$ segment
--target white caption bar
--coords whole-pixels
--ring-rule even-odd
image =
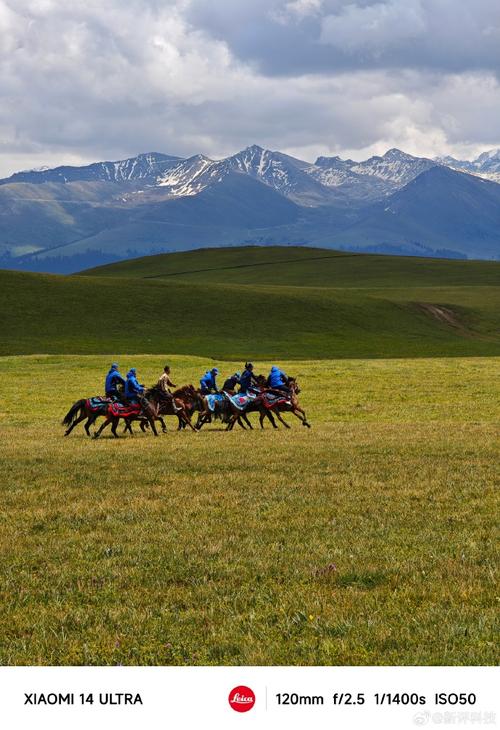
[[[499,692],[499,670],[491,667],[230,667],[111,667],[107,668],[73,667],[5,667],[0,669],[0,707],[2,727],[44,730],[110,729],[199,727],[234,728],[297,728],[354,730],[376,727],[398,730],[423,727],[495,727],[500,721]]]

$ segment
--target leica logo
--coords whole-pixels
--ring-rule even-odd
[[[253,703],[254,701],[253,697],[249,696],[241,695],[239,693],[235,693],[231,701],[231,702],[236,703]]]
[[[229,694],[228,701],[233,710],[240,712],[245,712],[251,709],[255,703],[255,694],[249,687],[241,685],[234,688]]]

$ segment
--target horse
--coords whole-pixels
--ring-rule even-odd
[[[256,396],[248,401],[243,408],[239,408],[231,401],[229,401],[231,412],[231,417],[228,423],[226,430],[232,430],[237,421],[241,426],[242,424],[240,419],[244,420],[251,430],[254,430],[248,418],[247,414],[253,412],[263,412],[263,416],[269,419],[274,428],[277,428],[273,415],[262,407],[262,395],[268,390],[262,386],[256,386],[252,388]]]
[[[231,407],[229,397],[222,391],[223,398],[214,402],[214,410],[212,411],[209,406],[207,396],[198,391],[202,406],[195,426],[197,430],[200,430],[203,425],[212,421],[212,415],[214,419],[220,419],[223,423],[227,423],[231,415]]]
[[[161,397],[157,388],[152,388],[144,393],[140,398],[140,404],[141,408],[136,415],[126,414],[128,415],[116,415],[113,410],[114,403],[108,404],[106,414],[106,420],[94,434],[94,439],[98,439],[103,430],[111,423],[111,429],[114,437],[118,438],[116,431],[120,418],[124,418],[127,424],[134,420],[140,420],[145,417],[148,421],[155,437],[159,435],[155,425],[155,421],[158,417]]]
[[[120,383],[116,387],[117,393],[117,397],[109,396],[95,396],[91,398],[84,398],[79,400],[74,403],[62,421],[62,425],[69,426],[63,435],[68,436],[74,428],[86,418],[88,418],[84,426],[87,436],[91,437],[90,428],[95,422],[99,416],[106,416],[108,405],[114,402],[122,400],[124,388]],[[94,400],[93,404],[90,402]]]
[[[172,394],[176,401],[181,401],[189,421],[183,420],[177,412],[179,422],[177,430],[183,430],[188,424],[192,429],[191,419],[195,411],[200,411],[204,409],[204,404],[202,395],[192,384],[181,387]]]
[[[95,422],[99,416],[105,416],[108,408],[109,404],[113,402],[113,398],[104,398],[98,407],[95,406],[91,407],[90,402],[93,399],[87,398],[83,398],[74,403],[62,421],[62,425],[68,426],[63,436],[68,436],[74,428],[86,418],[87,420],[84,426],[87,436],[91,437],[90,428]]]
[[[162,415],[175,415],[178,419],[178,431],[188,426],[194,431],[196,430],[191,423],[191,417],[195,410],[200,410],[203,406],[201,399],[193,385],[187,385],[175,390],[169,397],[162,389],[157,386],[153,386],[145,395],[154,393],[158,399],[159,406],[156,420],[160,421],[163,433],[167,431]],[[145,417],[139,419],[141,429],[144,433],[149,422]],[[128,431],[132,434],[131,419],[126,419],[126,423],[124,431]],[[174,402],[177,407],[177,411],[174,407]]]
[[[259,420],[262,429],[263,423],[265,417],[274,414],[283,425],[287,428],[291,428],[281,416],[279,412],[291,412],[300,420],[303,426],[310,428],[311,426],[307,419],[304,409],[300,407],[297,396],[301,391],[295,378],[289,377],[286,382],[287,392],[277,390],[269,389],[269,392],[276,394],[283,392],[284,399],[276,401],[276,404],[267,406],[261,400],[260,407],[260,415]],[[275,424],[272,425],[277,428]]]

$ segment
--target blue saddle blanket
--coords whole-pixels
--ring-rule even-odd
[[[251,392],[247,392],[246,394],[237,394],[230,397],[230,399],[233,405],[240,410],[244,410],[250,402],[256,398],[256,395]]]
[[[218,393],[214,394],[210,394],[206,396],[208,406],[210,410],[210,411],[214,412],[215,408],[215,404],[218,402],[224,401],[225,400],[225,396],[221,393]]]

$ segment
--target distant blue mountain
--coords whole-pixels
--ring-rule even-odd
[[[493,152],[479,157],[469,172],[460,171],[458,163],[417,158],[395,149],[362,162],[320,156],[314,164],[254,145],[230,157],[214,161],[200,154],[186,159],[158,153],[149,153],[117,162],[101,162],[79,167],[68,166],[17,173],[0,181],[0,267],[76,271],[84,259],[86,266],[142,254],[218,245],[236,245],[244,243],[303,244],[415,254],[500,259],[500,185],[492,181],[500,158]]]

